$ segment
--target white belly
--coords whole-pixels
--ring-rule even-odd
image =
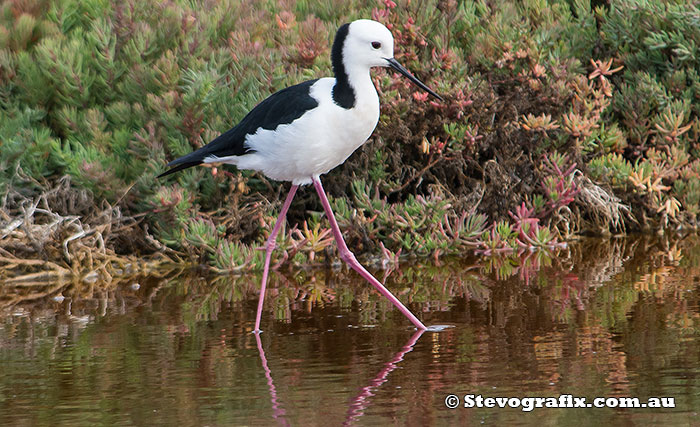
[[[379,103],[375,90],[374,97],[357,98],[356,106],[348,110],[334,104],[330,95],[334,79],[320,79],[313,87],[311,93],[319,102],[319,106],[303,115],[292,123],[278,126],[274,131],[261,129],[246,139],[246,145],[255,151],[249,154],[218,160],[237,165],[240,169],[249,169],[261,171],[272,180],[289,181],[295,184],[309,184],[313,176],[324,174],[342,163],[359,147],[368,139],[376,126],[379,116]]]

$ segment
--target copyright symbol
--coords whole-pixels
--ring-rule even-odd
[[[459,407],[460,401],[459,397],[453,394],[451,394],[445,397],[445,404],[447,408],[452,409]]]

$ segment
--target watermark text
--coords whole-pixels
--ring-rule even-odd
[[[650,397],[646,400],[635,397],[597,397],[590,399],[586,397],[579,397],[568,394],[563,394],[558,397],[503,397],[468,394],[460,396],[454,394],[450,394],[445,397],[444,403],[447,408],[454,409],[459,407],[468,408],[520,408],[524,412],[529,412],[537,408],[675,408],[675,397]]]

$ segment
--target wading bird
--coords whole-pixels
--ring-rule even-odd
[[[320,176],[341,164],[370,137],[378,122],[380,112],[378,95],[370,76],[370,67],[390,67],[436,98],[443,100],[393,58],[394,42],[391,32],[382,24],[369,20],[358,20],[338,28],[332,47],[331,55],[334,77],[308,81],[280,90],[261,102],[243,118],[241,122],[200,149],[167,164],[173,168],[163,173],[160,177],[197,165],[233,164],[239,168],[260,171],[273,180],[291,181],[292,185],[273,229],[266,242],[266,253],[254,332],[260,333],[260,323],[271,255],[279,231],[299,185],[313,184],[319,196],[338,246],[340,258],[369,282],[386,297],[421,331],[427,328],[400,301],[361,265],[346,245],[320,181]]]

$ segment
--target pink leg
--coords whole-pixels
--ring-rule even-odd
[[[331,208],[320,181],[319,177],[313,177],[313,184],[321,200],[322,205],[330,223],[333,234],[337,243],[341,259],[349,265],[371,284],[383,295],[391,301],[419,330],[423,330],[427,329],[420,320],[413,315],[401,302],[357,261],[354,255],[348,248],[343,238]]]
[[[266,290],[266,285],[269,269],[271,255],[276,245],[276,237],[281,227],[285,220],[287,212],[298,188],[298,185],[292,185],[273,229],[266,242],[265,248],[266,250],[264,267],[261,288],[256,317],[255,328],[254,333],[261,333],[260,324],[264,299]]]

